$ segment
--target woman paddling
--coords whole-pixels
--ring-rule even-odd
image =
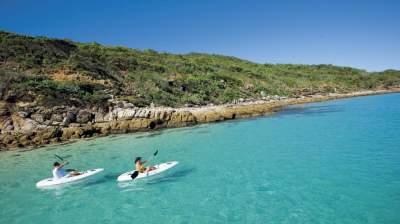
[[[143,162],[141,157],[136,157],[135,160],[135,167],[136,171],[138,171],[140,173],[148,172],[156,169],[156,167],[150,166],[152,167],[147,167],[147,168],[142,165],[147,162],[149,161],[146,160],[144,161]]]

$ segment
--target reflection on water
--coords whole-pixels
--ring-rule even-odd
[[[280,112],[273,115],[275,115],[275,116],[296,115],[320,115],[329,113],[333,113],[344,112],[344,106],[340,105],[292,105],[294,106],[289,106]]]
[[[193,168],[188,168],[190,169],[179,170],[175,172],[170,172],[166,174],[160,174],[160,176],[155,177],[148,180],[147,183],[148,184],[158,184],[164,182],[171,182],[178,181],[177,179],[183,178],[191,173],[196,169]]]
[[[128,188],[134,188],[135,190],[142,189],[144,185],[153,185],[160,184],[168,182],[176,182],[180,179],[188,175],[194,171],[196,169],[192,168],[188,168],[190,169],[183,169],[175,171],[170,171],[166,173],[162,173],[157,175],[148,177],[143,179],[139,179],[131,181],[122,182],[118,182],[118,186],[126,190]]]
[[[162,134],[162,132],[160,131],[155,131],[153,132],[149,132],[145,134],[135,136],[136,139],[145,138],[149,138],[156,137]]]

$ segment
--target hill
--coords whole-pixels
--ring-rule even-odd
[[[139,108],[153,104],[163,106],[179,107],[189,104],[193,105],[222,104],[241,98],[259,98],[266,95],[275,95],[292,97],[316,94],[341,93],[382,88],[388,88],[400,85],[400,71],[392,70],[371,73],[358,69],[328,65],[263,64],[259,64],[227,56],[194,53],[182,55],[157,52],[153,50],[142,51],[123,47],[105,46],[95,43],[79,43],[68,40],[52,39],[44,37],[31,37],[0,31],[0,96],[1,100],[18,105],[45,106],[55,106],[60,105],[80,107],[105,107],[110,97],[132,103]]]

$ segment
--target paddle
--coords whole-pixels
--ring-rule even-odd
[[[54,156],[63,162],[64,162],[64,163],[64,166],[69,164],[69,163],[67,160],[65,163],[64,160],[61,156],[60,156],[56,154],[54,154]],[[75,169],[66,169],[67,172],[77,171]]]
[[[131,175],[132,180],[136,178],[139,174],[139,173],[136,169]],[[154,160],[154,157],[158,154],[159,150],[157,149],[153,154],[147,161],[148,162],[152,160],[153,158]]]
[[[159,150],[157,149],[153,154],[147,161],[148,162],[152,160],[153,158],[154,160],[154,157],[158,154]]]
[[[62,161],[64,161],[64,159],[60,156],[59,156],[56,154],[54,154],[54,156]]]

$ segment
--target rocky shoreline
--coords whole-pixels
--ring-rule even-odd
[[[98,108],[82,109],[60,106],[49,108],[37,107],[33,108],[27,107],[22,110],[15,111],[5,102],[0,102],[0,151],[29,147],[34,148],[48,144],[64,142],[72,140],[113,134],[155,130],[157,129],[182,127],[191,125],[257,116],[276,111],[288,105],[307,103],[343,98],[400,92],[400,88],[387,89],[353,92],[352,93],[303,96],[298,98],[290,98],[275,96],[267,96],[260,99],[240,99],[229,104],[197,107],[172,108],[160,107],[136,108],[130,103],[114,101],[107,111]]]

